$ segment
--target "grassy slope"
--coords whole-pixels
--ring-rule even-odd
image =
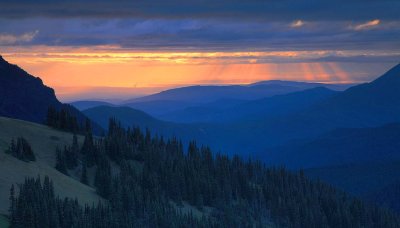
[[[53,168],[55,164],[55,149],[58,145],[61,149],[64,145],[70,145],[72,142],[72,134],[67,133],[54,130],[45,126],[29,122],[0,117],[0,214],[7,214],[9,203],[9,190],[11,185],[23,182],[26,176],[34,177],[47,175],[53,180],[56,193],[63,197],[67,197],[78,198],[79,202],[91,204],[97,202],[101,199],[96,194],[94,189],[82,184],[78,181],[62,174]],[[11,139],[20,136],[26,138],[31,145],[37,158],[37,162],[24,162],[4,153],[4,151],[8,146]],[[82,142],[83,138],[81,136],[78,141]]]
[[[9,223],[8,220],[5,216],[1,215],[0,216],[0,228],[7,228],[9,227]]]
[[[0,117],[0,211],[0,228],[4,227],[2,221],[7,222],[6,218],[1,216],[1,214],[8,214],[9,198],[9,189],[12,184],[23,183],[25,176],[35,177],[39,174],[42,178],[46,175],[53,180],[56,193],[63,197],[67,197],[78,198],[79,202],[88,204],[97,203],[100,199],[96,194],[94,189],[82,184],[78,181],[70,177],[64,175],[54,169],[55,161],[55,149],[57,146],[61,148],[72,143],[72,134],[55,130],[43,125],[19,120]],[[37,162],[24,162],[4,153],[12,139],[20,136],[26,138],[31,145],[37,158]],[[183,207],[177,207],[177,209],[181,209],[182,213],[187,213],[191,212],[196,216],[200,218],[211,210],[201,211],[185,202]],[[93,181],[95,170],[93,167],[88,170],[88,177],[91,183]],[[78,170],[68,171],[75,179],[79,179]],[[134,162],[134,166],[141,170],[142,164]],[[79,142],[83,143],[83,137],[78,137]],[[117,167],[113,162],[113,167]],[[116,173],[116,169],[113,169]]]

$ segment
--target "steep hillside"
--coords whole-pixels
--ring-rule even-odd
[[[49,208],[63,208],[52,215],[69,221],[96,224],[100,222],[113,222],[114,227],[132,227],[129,225],[152,227],[156,224],[191,224],[199,227],[203,224],[230,226],[237,224],[248,226],[258,224],[263,227],[276,225],[280,227],[294,227],[298,224],[311,224],[315,227],[335,226],[337,217],[342,227],[347,227],[351,224],[378,226],[385,224],[396,227],[399,222],[395,214],[362,203],[323,183],[310,181],[301,173],[289,173],[282,169],[267,168],[257,161],[245,161],[237,157],[231,159],[222,155],[215,155],[206,147],[197,147],[195,143],[191,143],[186,153],[179,141],[163,139],[157,136],[153,137],[147,133],[138,131],[126,131],[113,121],[109,133],[99,142],[92,145],[99,154],[95,154],[96,178],[95,185],[98,193],[105,197],[115,207],[100,211],[94,208],[88,208],[94,216],[85,220],[78,207],[69,205],[61,206],[60,202],[51,198],[41,202],[32,192],[43,192],[42,196],[47,194],[45,187],[41,190],[25,181],[25,193],[17,198],[25,203],[29,202],[27,207],[18,206],[15,213],[30,211],[47,219],[40,221],[45,223],[52,213],[38,209],[44,205]],[[77,198],[81,204],[97,202],[100,198],[95,194],[94,190],[63,174],[54,169],[55,157],[55,146],[71,145],[72,134],[56,131],[41,125],[0,117],[0,149],[4,150],[11,138],[21,136],[27,139],[32,146],[37,158],[36,162],[22,162],[4,153],[0,153],[0,184],[1,203],[0,213],[7,213],[9,185],[22,182],[26,176],[34,177],[47,175],[53,180],[56,194],[62,197]],[[155,120],[138,111],[133,110],[140,122]],[[179,213],[188,210],[197,212],[202,216],[188,217]],[[64,213],[70,212],[73,208],[78,209],[72,217],[62,217]],[[115,173],[111,170],[117,165],[121,172]],[[358,217],[352,214],[353,209],[362,216]],[[201,219],[203,215],[210,216],[208,220]],[[300,208],[309,208],[304,212]],[[130,219],[124,219],[128,213]],[[386,220],[379,220],[383,215]],[[137,169],[138,162],[142,168]],[[113,174],[118,178],[112,179]],[[82,136],[78,139],[82,143]],[[325,207],[328,203],[332,207]]]
[[[66,145],[71,145],[72,141],[72,135],[68,133],[57,131],[42,125],[24,121],[0,117],[0,207],[0,214],[4,214],[8,213],[9,199],[9,191],[12,184],[22,183],[26,177],[48,176],[53,180],[56,192],[64,197],[78,198],[80,202],[89,204],[96,203],[100,200],[94,189],[83,184],[61,173],[54,169],[56,155],[55,150],[57,146],[62,148]],[[23,136],[30,144],[36,156],[37,161],[33,162],[24,162],[4,153],[8,146],[12,138],[15,138]],[[82,142],[82,137],[79,137],[79,141]]]
[[[38,77],[34,77],[16,65],[10,64],[0,56],[0,116],[2,116],[29,121],[39,123],[41,124],[45,122],[47,113],[50,106],[60,109],[62,108],[69,111],[72,115],[76,117],[79,122],[83,124],[86,118],[82,113],[72,106],[61,103],[56,97],[53,89],[43,84],[42,80]],[[102,130],[94,123],[93,128],[95,132],[99,132]]]
[[[110,121],[110,128],[107,135],[95,143],[86,140],[85,155],[94,150],[98,152],[93,154],[93,163],[96,167],[96,176],[94,184],[98,193],[109,201],[109,206],[99,205],[82,209],[73,201],[66,199],[60,200],[51,194],[51,184],[41,184],[33,179],[25,181],[20,192],[13,201],[10,217],[13,225],[31,228],[31,220],[43,227],[56,227],[60,224],[74,224],[66,227],[151,227],[266,227],[274,226],[285,227],[398,227],[400,223],[398,216],[390,211],[381,209],[358,200],[321,182],[311,181],[301,172],[293,173],[281,168],[268,168],[259,161],[241,159],[237,156],[232,158],[212,152],[209,148],[204,146],[198,147],[196,142],[192,142],[186,151],[178,140],[159,137],[137,129],[125,130],[117,121]],[[186,206],[196,208],[204,214],[200,217],[179,212]],[[120,166],[120,172],[113,175],[112,166]],[[133,164],[140,162],[143,167],[138,171]]]
[[[30,75],[26,72],[17,66],[10,64],[0,56],[0,115],[41,123],[44,122],[48,107],[51,105],[59,108],[62,104],[57,99],[55,95],[54,90],[44,85],[41,79]]]

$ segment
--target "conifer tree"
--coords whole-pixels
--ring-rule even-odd
[[[18,137],[16,143],[14,139],[12,139],[9,147],[5,152],[12,155],[13,156],[20,160],[28,162],[29,161],[34,161],[37,159],[36,158],[32,149],[30,145],[26,139],[22,137]]]
[[[76,134],[74,134],[73,137],[73,142],[70,148],[65,147],[64,150],[64,156],[66,159],[66,164],[69,169],[73,169],[74,168],[78,165],[79,151],[79,147]]]
[[[82,170],[81,175],[80,182],[86,185],[88,185],[87,169],[86,163],[84,160],[82,163]]]
[[[83,145],[81,149],[81,153],[84,155],[85,159],[85,161],[88,167],[92,167],[95,163],[97,159],[97,157],[96,150],[92,133],[90,131],[86,133],[84,140]]]
[[[10,223],[12,224],[16,222],[16,207],[15,190],[14,185],[13,183],[10,189],[10,198],[9,196],[10,204],[9,211],[10,219]]]
[[[66,175],[68,175],[67,167],[66,162],[66,160],[63,152],[58,148],[56,148],[56,163],[55,168],[60,172]]]
[[[112,176],[111,175],[111,166],[107,158],[103,157],[102,157],[98,165],[96,170],[94,184],[97,188],[97,192],[103,197],[107,199],[110,197],[111,191]]]

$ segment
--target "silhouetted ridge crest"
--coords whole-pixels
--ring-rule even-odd
[[[400,84],[400,64],[398,64],[392,68],[383,75],[372,82],[369,84],[384,84],[390,86],[394,86],[398,84]],[[392,84],[395,83],[394,85]]]
[[[44,85],[42,80],[38,77],[34,77],[16,65],[8,63],[4,58],[0,56],[0,116],[10,117],[11,118],[20,119],[44,124],[49,107],[53,107],[59,110],[62,108],[67,109],[82,123],[85,121],[86,117],[73,107],[62,104],[57,98],[53,89]],[[94,127],[100,129],[97,125]]]
[[[2,67],[8,65],[9,64],[0,54],[0,67]]]

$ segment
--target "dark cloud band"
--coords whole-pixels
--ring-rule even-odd
[[[240,0],[185,0],[187,1],[175,0],[170,1],[162,0],[120,0],[116,1],[104,0],[92,0],[80,1],[76,0],[68,1],[46,0],[22,0],[18,1],[10,0],[0,0],[0,18],[7,18],[51,17],[60,18],[69,18],[73,17],[86,18],[156,18],[164,19],[169,18],[227,18],[241,20],[249,19],[254,20],[287,21],[300,19],[307,20],[368,20],[372,18],[377,18],[389,20],[399,20],[400,1],[386,0],[340,0],[336,1],[330,0]]]
[[[143,19],[115,19],[111,20],[105,19],[48,19],[38,18],[40,19],[0,20],[0,46],[19,45],[74,46],[88,46],[111,45],[118,46],[122,49],[186,51],[278,51],[287,50],[291,51],[308,50],[351,50],[400,51],[400,22],[390,23],[386,22],[372,23],[353,23],[329,21],[319,22],[301,22],[299,26],[293,27],[291,23],[285,22],[269,22],[251,21],[243,22],[232,20],[203,19],[153,19],[149,20]],[[363,29],[356,29],[361,25]]]

